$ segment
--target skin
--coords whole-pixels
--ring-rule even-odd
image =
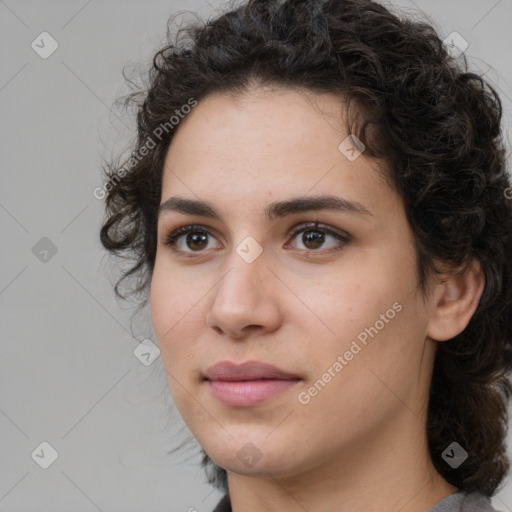
[[[164,210],[158,220],[158,245],[150,295],[151,316],[174,401],[192,433],[214,461],[227,470],[233,512],[277,511],[426,512],[436,503],[457,490],[435,471],[428,452],[425,429],[427,400],[437,342],[451,338],[464,329],[476,307],[483,288],[482,272],[476,263],[460,276],[447,273],[445,281],[432,283],[426,301],[419,288],[412,232],[399,197],[383,178],[376,162],[363,155],[351,162],[337,147],[347,137],[341,100],[333,95],[287,89],[254,87],[241,97],[219,92],[208,96],[182,121],[165,159],[161,203],[173,196],[208,201],[221,212],[222,220]],[[270,363],[303,379],[294,386],[255,407],[229,407],[214,398],[201,377],[210,365],[227,360],[239,363],[253,359]],[[337,211],[305,211],[268,221],[263,212],[266,204],[299,196],[311,197],[328,193],[362,204],[371,214]],[[308,391],[348,349],[360,333],[372,326],[397,302],[403,307],[362,348],[306,405],[298,400],[298,393]],[[176,228],[197,223],[209,232],[208,241],[198,250],[183,234],[174,249],[164,245],[165,237]],[[303,222],[320,222],[312,231],[322,233],[322,224],[349,235],[345,244],[327,234],[318,247],[305,238],[309,227],[292,237],[290,231]],[[250,235],[264,251],[250,264],[235,249]],[[236,456],[250,442],[260,457],[252,467]]]

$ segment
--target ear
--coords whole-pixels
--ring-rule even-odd
[[[437,284],[433,296],[433,311],[428,323],[427,336],[436,341],[445,341],[454,337],[463,331],[468,324],[477,307],[484,288],[485,279],[479,261],[473,260],[464,270],[445,274],[442,283]]]

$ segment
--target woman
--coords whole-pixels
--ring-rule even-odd
[[[133,290],[149,301],[154,328],[174,402],[203,451],[209,481],[227,493],[215,511],[370,511],[391,512],[492,511],[490,500],[508,472],[505,438],[512,363],[512,212],[501,130],[501,103],[493,88],[449,52],[431,26],[398,17],[373,0],[250,1],[204,24],[181,30],[155,57],[146,94],[129,97],[138,107],[138,141],[128,162],[107,168],[106,216],[100,239],[110,252],[134,258],[124,277],[137,276]]]

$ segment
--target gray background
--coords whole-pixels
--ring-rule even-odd
[[[93,196],[93,189],[101,185],[101,160],[122,149],[134,130],[133,119],[110,110],[115,99],[128,91],[121,73],[125,64],[147,67],[155,51],[164,41],[168,16],[186,8],[207,17],[221,2],[171,0],[133,1],[109,0],[37,1],[0,0],[0,65],[1,153],[0,220],[2,233],[0,281],[0,305],[2,328],[2,355],[0,359],[0,511],[105,511],[186,511],[193,506],[200,512],[210,512],[221,495],[206,485],[197,464],[197,446],[168,457],[165,452],[187,437],[186,429],[172,405],[159,357],[147,367],[132,353],[144,338],[154,338],[147,309],[131,323],[129,305],[116,302],[111,287],[116,272],[99,245],[98,232],[103,214],[103,204]],[[409,13],[419,9],[433,18],[443,39],[455,30],[470,43],[466,53],[473,67],[485,72],[501,93],[507,117],[505,127],[507,132],[512,113],[511,0],[429,1],[401,0],[393,3]],[[45,30],[58,42],[58,49],[45,60],[30,45]],[[492,500],[498,510],[512,511],[512,483],[509,479],[505,488]],[[58,452],[58,459],[46,470],[34,462],[48,457],[48,449],[38,447],[45,440]]]

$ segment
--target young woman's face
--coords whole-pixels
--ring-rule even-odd
[[[265,91],[258,89],[236,99],[228,94],[214,94],[201,101],[181,124],[166,157],[158,229],[158,245],[150,295],[152,319],[174,401],[191,431],[213,460],[226,469],[246,475],[290,476],[309,470],[326,471],[361,462],[363,453],[380,453],[385,461],[399,442],[411,442],[411,433],[422,432],[435,346],[426,336],[430,306],[424,302],[417,286],[416,255],[412,236],[399,195],[386,184],[374,163],[348,141],[338,97],[285,90]],[[219,362],[260,362],[277,367],[285,376],[249,368],[223,373],[209,369]],[[165,242],[176,229],[196,224],[189,233],[178,234],[170,247]]]

